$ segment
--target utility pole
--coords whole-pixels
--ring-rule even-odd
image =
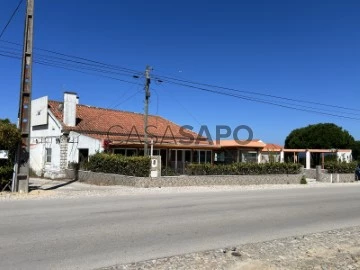
[[[145,97],[144,116],[144,156],[148,156],[148,136],[147,132],[148,120],[148,112],[150,93],[150,85],[151,81],[150,76],[151,67],[150,66],[146,66],[145,75]]]
[[[30,166],[29,162],[30,152],[30,139],[31,117],[31,103],[32,81],[32,66],[33,38],[34,16],[34,0],[27,0],[27,4],[25,22],[23,52],[21,71],[20,96],[18,118],[18,127],[21,133],[21,143],[18,147],[15,162],[12,189],[13,192],[23,192],[27,193],[29,188],[29,174]]]

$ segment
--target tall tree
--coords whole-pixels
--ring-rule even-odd
[[[360,161],[360,141],[355,141],[355,142],[352,146],[351,148],[352,150],[353,161],[354,160]]]
[[[348,131],[344,130],[340,127],[332,123],[318,123],[320,124],[311,125],[301,128],[293,130],[287,137],[285,141],[285,147],[288,148],[315,149],[351,149],[355,142],[354,138],[350,135]]]

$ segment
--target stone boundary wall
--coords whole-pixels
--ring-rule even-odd
[[[306,177],[306,178],[315,179],[316,179],[316,169],[303,169],[303,172]]]
[[[317,182],[338,183],[343,183],[354,182],[355,180],[355,174],[349,173],[351,174],[344,174],[346,173],[341,174],[333,173],[334,174],[326,173],[322,173],[320,179],[316,181],[319,181]],[[332,176],[332,181],[331,178],[331,174]]]
[[[353,173],[340,173],[342,174],[333,173],[333,174],[328,173],[327,170],[322,169],[321,172],[320,179],[316,179],[317,178],[316,173],[316,169],[304,169],[304,176],[305,174],[306,178],[315,179],[317,180],[317,182],[338,183],[336,182],[343,183],[354,182],[355,180],[355,174]],[[332,179],[331,181],[331,176],[332,175]]]
[[[78,172],[68,169],[66,171],[67,178],[76,179],[76,178],[81,182],[98,185],[120,185],[138,187],[168,187],[191,186],[223,185],[250,185],[273,184],[299,184],[302,176],[302,174],[293,174],[285,175],[287,174],[269,175],[217,175],[211,176],[207,175],[195,176],[189,176],[185,175],[181,176],[165,176],[157,178],[143,177],[136,177],[113,174],[99,173],[79,170]]]

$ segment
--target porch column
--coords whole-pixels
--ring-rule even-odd
[[[177,148],[175,151],[175,168],[176,172],[178,167],[177,166],[177,150],[178,152]]]
[[[170,158],[170,149],[166,149],[166,167],[167,169],[170,161],[171,156]]]
[[[310,169],[311,165],[311,155],[309,150],[306,150],[306,169]]]
[[[261,163],[261,159],[262,155],[260,151],[258,149],[257,154],[257,158],[258,162],[256,163],[260,164]]]
[[[72,157],[68,157],[68,135],[61,135],[60,140],[60,169],[61,171],[65,171],[66,168],[67,170],[68,164],[68,160],[72,160]],[[75,153],[77,152],[75,149]],[[76,161],[79,162],[79,160]],[[74,158],[73,161],[75,160]]]
[[[284,152],[282,149],[280,152],[280,163],[284,163]]]

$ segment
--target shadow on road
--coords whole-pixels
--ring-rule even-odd
[[[66,186],[78,181],[79,180],[72,180],[67,182],[66,182],[58,184],[58,185],[53,186],[45,188],[42,188],[42,186],[38,186],[32,185],[29,186],[29,191],[40,190],[54,190],[59,188],[62,187]]]

